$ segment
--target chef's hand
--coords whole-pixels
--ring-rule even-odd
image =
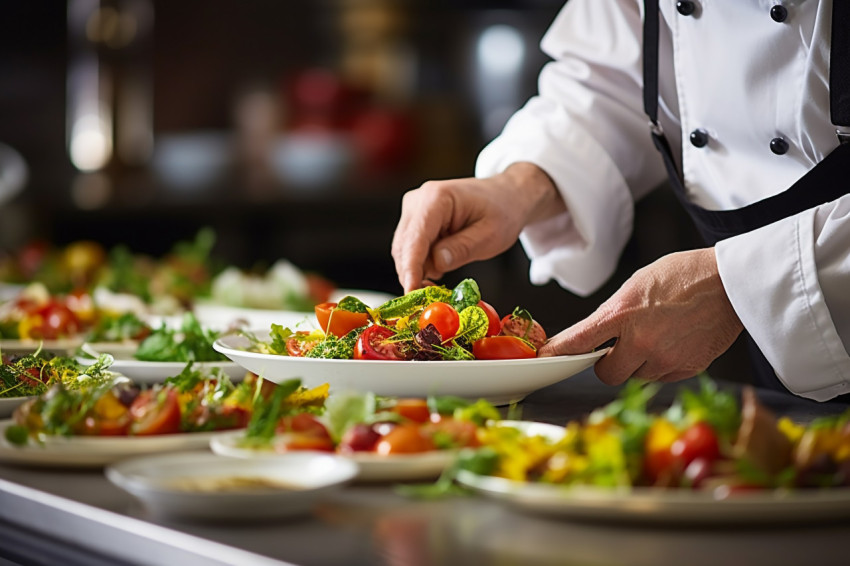
[[[596,363],[595,370],[601,381],[616,386],[631,377],[649,380],[675,381],[693,376],[706,369],[711,362],[729,348],[744,328],[733,309],[720,280],[713,248],[670,254],[639,270],[609,299],[587,318],[553,337],[538,353],[543,356],[585,353],[613,338],[617,341],[608,354]]]
[[[422,287],[431,279],[439,279],[446,273],[473,261],[489,259],[507,250],[514,244],[525,225],[550,217],[567,209],[549,176],[534,164],[522,162],[513,164],[502,173],[486,179],[469,178],[428,182],[404,195],[401,214],[392,243],[392,253],[400,283],[406,292]]]

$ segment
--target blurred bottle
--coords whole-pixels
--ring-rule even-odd
[[[144,165],[151,158],[153,147],[153,122],[152,73],[154,9],[151,0],[68,0],[69,65],[68,69],[67,126],[69,156],[74,166],[82,172],[95,172],[116,166],[123,167]]]

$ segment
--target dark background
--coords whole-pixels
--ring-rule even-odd
[[[306,2],[272,0],[76,0],[72,1],[21,0],[5,2],[0,27],[0,142],[17,149],[29,166],[30,180],[17,198],[0,205],[0,247],[9,253],[37,237],[59,245],[86,238],[108,247],[123,243],[139,253],[165,254],[177,240],[192,238],[200,227],[211,226],[217,232],[216,256],[244,268],[262,266],[284,257],[303,269],[318,271],[342,287],[400,292],[389,250],[403,192],[429,179],[471,176],[476,155],[512,111],[536,91],[536,73],[546,60],[537,43],[563,3],[555,0],[485,2],[449,0],[313,0]],[[491,261],[476,263],[445,277],[448,286],[470,275],[478,280],[485,298],[503,313],[519,304],[529,309],[551,334],[589,314],[637,268],[668,252],[699,245],[695,233],[666,186],[638,204],[635,230],[617,273],[605,287],[588,298],[576,297],[552,283],[537,287],[527,281],[528,262],[519,245]],[[127,77],[141,77],[144,107],[151,112],[152,153],[141,159],[125,159],[117,153],[95,171],[79,171],[69,158],[70,72],[77,60],[90,55],[110,78],[111,91],[102,97],[113,106],[113,136],[119,136],[128,123],[118,113],[121,97],[134,86]],[[273,142],[305,132],[348,137],[347,149],[356,152],[352,168],[305,186],[274,174],[273,167],[256,159]],[[510,26],[525,46],[525,57],[511,75],[476,91],[475,41],[492,25]],[[125,45],[108,40],[115,28],[105,16],[86,29],[76,28],[68,15],[70,8],[119,14],[142,11],[154,17],[146,32],[137,24],[133,38]],[[178,163],[180,172],[198,176],[174,182],[161,165],[189,147],[199,135],[228,145],[219,158]],[[730,364],[717,363],[713,370],[734,379],[744,370],[736,357]],[[318,87],[305,78],[320,69],[332,84]],[[239,110],[250,107],[261,119],[247,123]],[[501,107],[488,118],[487,105],[495,98]],[[311,103],[325,94],[333,101],[323,106]],[[265,104],[248,106],[252,92]],[[311,171],[333,171],[320,161]],[[309,93],[299,99],[298,84]]]

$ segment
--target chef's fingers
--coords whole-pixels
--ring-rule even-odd
[[[451,218],[451,212],[442,206],[438,199],[432,198],[433,191],[427,194],[420,189],[407,192],[402,201],[402,213],[394,234],[391,250],[399,280],[405,293],[420,287],[423,279],[434,276],[426,274],[426,267],[434,273],[433,266],[428,264],[432,251],[432,247]]]
[[[620,327],[606,312],[602,307],[587,318],[562,331],[551,338],[538,352],[538,357],[544,357],[560,355],[571,355],[587,353],[599,348],[611,345],[620,334]]]
[[[642,358],[633,356],[624,348],[619,344],[615,344],[608,353],[599,360],[594,366],[594,370],[600,381],[609,385],[620,385],[638,372],[645,365],[646,361]]]

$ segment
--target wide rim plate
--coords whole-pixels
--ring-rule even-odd
[[[14,352],[22,352],[29,353],[34,352],[38,349],[60,355],[71,355],[78,347],[84,343],[83,336],[51,340],[30,340],[0,339],[0,351],[5,353]]]
[[[503,478],[476,474],[462,469],[455,477],[459,483],[483,495],[503,502],[523,511],[544,516],[573,520],[621,523],[704,526],[758,525],[838,520],[850,518],[850,488],[835,488],[819,490],[775,491],[758,491],[722,496],[716,492],[638,487],[609,489],[589,486],[565,486],[515,481]]]
[[[6,418],[11,416],[16,408],[28,400],[35,397],[30,396],[24,396],[20,397],[0,398],[0,418]]]
[[[357,463],[359,470],[357,477],[358,481],[402,481],[434,479],[455,460],[458,450],[436,450],[430,452],[411,454],[383,455],[367,452],[338,455]],[[276,457],[282,455],[271,450],[241,447],[239,441],[244,437],[245,431],[233,431],[210,439],[210,448],[214,453],[224,456],[243,459]],[[556,425],[530,421],[512,421],[506,420],[497,422],[497,426],[509,426],[521,429],[525,434],[543,435],[549,438],[558,438],[564,434],[564,428]]]
[[[273,323],[288,327],[302,326],[312,328],[318,328],[313,312],[276,309],[263,309],[231,306],[202,301],[198,301],[193,308],[193,312],[202,326],[218,330],[228,329],[235,321],[240,320],[247,322],[248,327],[268,330]],[[337,302],[342,298],[350,295],[358,298],[370,307],[375,307],[395,297],[384,292],[352,289],[337,289],[330,296],[329,301]]]
[[[313,387],[329,383],[332,391],[355,390],[370,391],[379,395],[406,397],[425,397],[433,395],[451,395],[471,399],[482,398],[499,405],[520,401],[531,392],[570,377],[591,366],[606,353],[607,349],[579,355],[527,359],[454,361],[391,361],[318,359],[272,355],[246,351],[251,342],[242,335],[227,335],[216,340],[213,345],[215,349],[248,370],[270,381],[279,382],[293,378],[300,378],[305,386]],[[261,340],[268,340],[268,331],[257,330],[253,334]]]
[[[186,366],[186,362],[158,362],[134,360],[127,357],[120,357],[116,356],[114,362],[110,365],[109,369],[126,376],[136,383],[143,384],[156,384],[164,382],[168,378],[180,374]],[[245,377],[246,371],[243,367],[233,361],[219,361],[217,362],[195,362],[192,367],[201,370],[221,369],[232,381],[239,381]],[[77,357],[76,360],[81,364],[87,366],[93,364],[96,360],[84,357]]]
[[[224,457],[207,452],[163,455],[125,460],[107,467],[104,474],[110,481],[135,496],[154,513],[186,519],[217,520],[255,520],[289,517],[308,512],[318,498],[350,481],[357,473],[357,465],[334,455],[312,452],[291,453],[274,458],[246,460]],[[235,476],[277,481],[293,486],[209,491],[194,491],[177,488],[168,482],[188,478],[208,480]]]
[[[454,449],[415,454],[386,456],[370,453],[339,454],[339,456],[356,463],[359,469],[357,476],[358,481],[400,481],[434,479],[453,461],[457,453]],[[210,447],[214,453],[227,457],[244,459],[273,458],[286,455],[275,452],[271,449],[246,448],[239,445],[239,441],[244,435],[244,431],[233,431],[228,434],[222,435],[210,440]]]
[[[230,431],[201,432],[146,436],[102,437],[47,437],[43,444],[29,444],[22,446],[12,444],[5,437],[6,429],[14,423],[11,419],[0,420],[0,462],[38,466],[87,468],[104,466],[129,457],[167,452],[208,449],[211,439]]]

